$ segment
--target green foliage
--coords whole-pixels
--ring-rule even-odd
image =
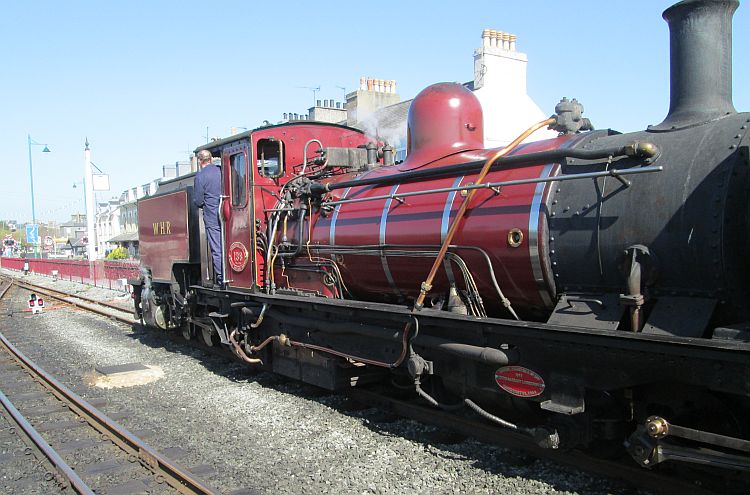
[[[114,249],[107,255],[106,260],[117,260],[126,259],[130,258],[128,250],[123,247],[119,247]]]

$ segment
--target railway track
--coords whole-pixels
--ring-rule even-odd
[[[86,401],[42,369],[17,349],[5,334],[0,334],[0,401],[7,426],[3,431],[6,436],[17,432],[26,446],[22,462],[39,461],[45,464],[44,482],[58,487],[61,493],[106,493],[110,495],[147,492],[152,493],[212,494],[219,493],[196,475],[147,445],[141,438],[118,424],[113,416],[107,416],[93,404]],[[12,284],[5,280],[0,285],[0,300],[11,289]],[[19,459],[11,457],[3,461],[19,463]],[[22,334],[15,334],[15,338],[24,338]]]
[[[132,310],[124,309],[117,305],[79,295],[57,290],[20,280],[14,278],[13,283],[18,286],[29,290],[36,293],[45,295],[68,305],[86,310],[121,322],[127,324],[132,324],[139,323],[133,316]]]
[[[689,480],[673,475],[665,475],[662,470],[646,470],[625,459],[610,460],[593,457],[578,451],[561,451],[541,448],[529,442],[526,437],[504,429],[478,417],[449,413],[429,407],[420,402],[395,398],[374,389],[362,388],[351,388],[346,395],[352,400],[370,406],[375,406],[401,417],[405,417],[468,437],[473,437],[483,442],[525,451],[535,457],[558,463],[592,474],[622,481],[631,486],[667,494],[704,495],[724,491],[720,488],[703,486],[699,480]],[[18,285],[83,309],[129,324],[139,323],[130,313],[114,305],[28,283],[23,282]],[[200,339],[192,339],[189,344],[230,359],[232,355],[222,349],[199,344]],[[177,342],[187,343],[174,332],[167,335]],[[735,493],[750,493],[741,489]]]

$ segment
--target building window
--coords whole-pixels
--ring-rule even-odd
[[[284,172],[284,163],[283,142],[272,138],[259,140],[257,144],[257,166],[261,176],[273,178],[282,176]]]
[[[234,206],[241,207],[246,205],[247,193],[247,171],[244,151],[236,154],[230,155],[232,205]]]

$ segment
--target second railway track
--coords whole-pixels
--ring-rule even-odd
[[[98,300],[77,294],[73,294],[43,286],[20,280],[14,279],[13,283],[34,292],[46,295],[66,304],[99,314],[127,324],[133,324],[138,322],[133,318],[132,311],[117,305]]]
[[[29,336],[7,329],[0,337],[0,397],[8,433],[18,433],[27,447],[23,450],[27,461],[43,462],[47,468],[43,478],[48,487],[53,484],[63,493],[104,494],[155,493],[213,494],[220,493],[189,470],[184,468],[149,446],[135,433],[128,431],[114,420],[123,414],[107,415],[96,408],[106,401],[87,402],[40,367],[16,348],[8,338],[23,340]],[[12,285],[4,279],[0,292],[0,300],[11,289]],[[39,292],[51,295],[52,291]],[[25,489],[34,490],[25,485]]]

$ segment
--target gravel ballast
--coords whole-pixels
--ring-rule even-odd
[[[634,492],[618,483],[533,458],[524,453],[467,439],[453,445],[432,442],[436,428],[406,419],[393,420],[375,409],[351,409],[346,399],[267,373],[256,373],[248,367],[166,338],[155,330],[118,324],[105,318],[47,301],[48,308],[40,316],[21,313],[3,319],[0,330],[10,324],[37,335],[34,344],[19,345],[22,351],[84,397],[105,397],[109,404],[103,408],[107,413],[127,411],[128,416],[118,421],[131,431],[152,430],[147,442],[159,451],[178,446],[187,452],[176,461],[185,467],[209,463],[216,471],[206,479],[225,493],[245,486],[260,494],[283,493],[401,493],[542,494],[561,493],[598,494]],[[138,362],[163,370],[164,378],[137,386],[105,389],[90,385],[94,367]],[[106,301],[133,305],[128,296],[119,292],[31,275],[24,277],[28,281]],[[22,311],[28,291],[16,288],[12,298],[16,311]],[[2,271],[20,278],[17,272]]]

